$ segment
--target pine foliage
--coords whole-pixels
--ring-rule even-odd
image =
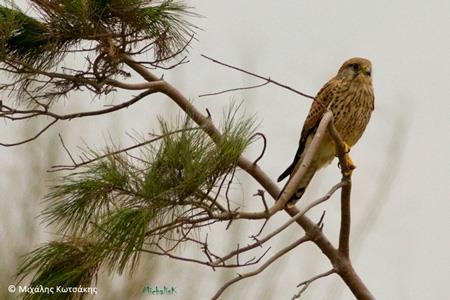
[[[192,25],[184,19],[187,15],[193,15],[185,4],[170,0],[162,1],[140,0],[29,0],[38,16],[37,18],[29,16],[13,5],[0,6],[0,24],[1,54],[0,59],[4,62],[10,62],[18,61],[27,63],[39,68],[46,68],[56,65],[67,53],[71,47],[84,40],[90,41],[109,40],[126,50],[140,43],[154,44],[153,54],[157,60],[163,60],[172,55],[186,44],[189,37],[192,33]]]
[[[133,271],[138,262],[143,248],[151,249],[154,241],[161,238],[149,234],[151,230],[184,217],[189,217],[200,211],[206,196],[215,196],[214,191],[226,176],[235,170],[238,158],[252,140],[255,126],[253,118],[243,118],[234,107],[225,114],[225,121],[222,127],[223,137],[220,143],[215,144],[202,128],[197,127],[187,119],[173,126],[162,120],[160,122],[161,134],[159,142],[150,143],[140,150],[139,156],[125,152],[117,153],[95,161],[78,171],[61,178],[48,195],[46,200],[47,208],[43,213],[44,220],[66,238],[61,241],[52,242],[28,254],[19,272],[20,277],[35,272],[30,286],[40,285],[47,286],[89,286],[101,266],[111,272]],[[179,233],[175,227],[165,233],[165,237],[176,237]],[[96,158],[104,154],[89,150],[91,157]],[[213,202],[209,207],[214,211]]]

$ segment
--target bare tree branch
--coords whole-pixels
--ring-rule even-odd
[[[36,134],[32,137],[22,141],[13,143],[0,143],[0,146],[9,147],[20,145],[24,144],[37,139],[38,137],[46,131],[58,121],[59,120],[55,119],[47,125]]]
[[[223,285],[216,293],[211,299],[218,299],[228,287],[237,282],[243,279],[251,277],[257,275],[263,271],[274,262],[280,258],[285,254],[292,250],[301,244],[310,240],[308,236],[304,236],[279,251],[265,262],[264,264],[254,271],[243,274],[239,274],[234,278]]]
[[[267,140],[264,134],[259,132],[258,132],[253,135],[255,136],[260,136],[263,140],[263,147],[261,153],[255,160],[253,163],[256,164],[261,160],[265,153],[267,145]]]
[[[310,99],[315,100],[315,98],[314,97],[301,92],[291,87],[271,79],[272,78],[261,76],[256,74],[240,68],[224,63],[212,58],[207,56],[203,54],[201,54],[201,56],[213,62],[226,67],[239,71],[257,78],[262,79],[266,81],[266,83],[269,82],[276,85],[286,89],[297,94]]]
[[[0,143],[0,146],[10,147],[20,145],[32,141],[36,139],[58,121],[61,120],[69,120],[73,119],[101,115],[106,114],[126,108],[130,106],[144,98],[144,97],[157,92],[157,86],[162,83],[162,81],[152,82],[154,88],[148,89],[145,91],[125,102],[103,109],[99,110],[62,115],[51,112],[45,109],[43,110],[36,109],[24,110],[17,110],[9,107],[3,104],[1,108],[6,108],[6,110],[0,113],[0,118],[13,119],[11,120],[24,119],[28,119],[33,118],[39,116],[45,116],[53,118],[54,120],[32,137],[23,141],[12,143]],[[15,117],[11,117],[11,115],[25,115],[22,117],[17,118]]]
[[[203,243],[196,241],[201,244],[204,249],[205,254],[208,258],[208,261],[203,261],[197,259],[171,254],[175,247],[169,250],[164,249],[163,247],[156,243],[153,243],[149,245],[155,247],[160,251],[143,248],[138,250],[140,251],[160,256],[166,256],[173,259],[188,262],[204,265],[210,267],[214,270],[216,268],[234,268],[247,267],[253,265],[258,264],[270,250],[270,247],[263,252],[259,257],[254,257],[242,263],[238,261],[236,263],[228,264],[224,261],[220,261],[219,263],[212,261],[211,257],[217,257],[215,254],[211,253],[207,247],[207,243]],[[242,253],[242,251],[237,253]]]
[[[240,253],[259,247],[283,231],[288,227],[295,222],[305,214],[311,209],[316,206],[324,202],[330,198],[334,193],[336,191],[347,184],[343,182],[341,182],[332,187],[332,188],[326,195],[312,202],[281,226],[263,238],[258,240],[257,235],[251,236],[256,242],[247,246],[231,252],[228,254],[220,258],[220,261],[225,261]],[[219,264],[216,261],[215,264]]]
[[[258,88],[266,85],[270,83],[270,81],[267,81],[261,84],[244,87],[236,88],[229,89],[217,92],[204,94],[198,96],[199,98],[208,96],[212,96],[219,95],[229,92],[237,91],[242,90],[246,90]]]
[[[350,258],[350,250],[349,242],[350,238],[351,220],[351,209],[350,202],[351,184],[350,177],[344,181],[348,184],[342,189],[341,194],[341,221],[339,239],[339,244],[338,248],[341,253],[348,259]]]
[[[338,154],[340,166],[341,166],[342,182],[347,182],[346,186],[342,189],[341,194],[341,219],[339,239],[339,244],[338,248],[341,253],[348,259],[350,259],[350,248],[349,243],[350,239],[351,219],[351,208],[350,204],[351,184],[351,180],[352,168],[349,164],[349,161],[346,157],[348,154],[343,142],[338,131],[335,128],[334,124],[330,123],[329,127],[329,131],[335,142]]]
[[[252,236],[253,238],[257,240],[259,245],[261,245],[266,242],[273,237],[283,231],[292,224],[302,217],[310,210],[314,207],[326,201],[339,189],[346,185],[346,183],[342,182],[340,182],[331,188],[329,192],[324,196],[308,204],[303,210],[299,211],[293,216],[285,223],[281,226],[265,237],[263,239],[259,240],[255,237],[257,236]]]
[[[309,286],[311,284],[315,281],[322,278],[326,277],[335,273],[336,273],[334,269],[332,269],[328,271],[317,275],[297,285],[297,287],[303,286],[301,290],[296,294],[292,297],[292,300],[300,298],[303,293]]]

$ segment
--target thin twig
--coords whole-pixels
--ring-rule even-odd
[[[263,271],[274,262],[290,251],[306,241],[309,241],[309,237],[305,236],[297,240],[279,251],[274,255],[268,259],[265,263],[255,270],[244,274],[239,274],[231,280],[225,283],[216,293],[211,299],[218,299],[227,288],[233,284],[241,280],[257,275]]]
[[[310,210],[314,207],[326,201],[339,189],[347,183],[341,182],[331,188],[329,192],[324,196],[312,202],[302,210],[300,211],[281,226],[276,229],[261,239],[256,238],[258,235],[251,236],[256,242],[240,249],[244,252],[261,246],[268,241],[283,231],[288,227],[299,219]],[[221,261],[227,260],[231,258],[237,254],[237,251],[233,251],[228,254],[224,256],[222,256]],[[219,263],[218,261],[213,263],[215,265]]]
[[[262,233],[269,220],[269,218],[267,218],[263,223],[263,224],[259,230],[254,236],[253,234],[253,238],[257,240],[258,241],[257,239]]]
[[[270,81],[267,81],[261,84],[244,87],[234,88],[221,91],[212,93],[203,94],[198,96],[200,99],[200,97],[213,96],[223,94],[229,92],[237,91],[242,90],[246,90],[258,88],[266,85],[270,83]]]
[[[59,138],[64,149],[70,158],[73,164],[74,164],[75,166],[76,162],[70,152],[66,146],[62,137],[61,134],[58,134]]]
[[[22,141],[13,143],[0,143],[0,146],[9,147],[15,146],[27,143],[31,141],[35,140],[48,129],[56,123],[59,120],[55,119],[47,125],[36,134],[32,137]]]
[[[239,265],[237,264],[222,264],[214,265],[208,261],[204,261],[196,259],[175,255],[166,250],[159,245],[151,242],[150,246],[156,246],[159,250],[159,251],[148,249],[142,248],[138,250],[140,251],[156,255],[162,256],[166,256],[173,259],[182,261],[195,263],[203,265],[210,267],[219,268],[229,268],[246,267],[258,264],[262,260],[269,250],[269,249],[264,252],[257,258],[255,257]]]
[[[332,274],[336,273],[337,272],[333,269],[332,269],[328,271],[317,275],[297,285],[297,287],[303,286],[301,290],[296,294],[292,297],[292,300],[300,298],[303,293],[309,286],[311,284],[315,281],[322,278],[326,277]]]
[[[236,70],[255,77],[259,78],[276,85],[286,89],[304,97],[314,100],[316,99],[314,97],[307,94],[301,92],[291,87],[274,80],[270,79],[272,78],[262,76],[245,70],[238,67],[233,66],[220,61],[207,56],[203,54],[201,54],[201,56],[213,62],[226,67]]]
[[[266,212],[268,213],[269,209],[267,203],[265,199],[264,190],[259,189],[258,188],[257,193],[253,194],[253,196],[260,196],[264,206]]]
[[[259,132],[256,132],[252,137],[260,136],[263,140],[263,148],[260,155],[257,157],[253,163],[255,165],[261,160],[265,153],[267,145],[267,140],[264,134]]]
[[[317,221],[317,225],[320,229],[321,230],[323,229],[324,223],[324,221],[323,223],[326,213],[325,209],[322,213],[322,214],[318,222]]]
[[[227,207],[228,211],[231,211],[230,202],[231,202],[229,196],[229,190],[233,181],[235,175],[236,169],[236,167],[233,167],[233,170],[225,192],[225,196],[227,203]]]
[[[73,170],[85,165],[92,163],[110,156],[114,156],[118,154],[132,150],[146,145],[157,141],[169,135],[175,134],[186,131],[194,130],[198,130],[200,127],[196,127],[192,128],[186,128],[177,130],[158,136],[155,138],[139,143],[122,149],[104,154],[105,155],[98,156],[92,159],[84,160],[77,164],[69,153],[73,163],[73,165],[56,165],[52,166],[48,172],[54,172],[64,170]]]

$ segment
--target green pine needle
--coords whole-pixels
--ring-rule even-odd
[[[100,265],[105,266],[109,271],[122,273],[128,266],[132,272],[140,260],[141,249],[153,247],[157,237],[147,234],[153,229],[172,222],[181,217],[187,217],[184,212],[199,208],[196,204],[204,200],[202,195],[208,194],[219,185],[223,178],[235,170],[239,157],[252,140],[255,127],[253,118],[244,118],[238,112],[240,106],[234,106],[225,113],[225,119],[222,129],[223,135],[219,144],[215,144],[202,128],[195,127],[192,121],[186,119],[173,125],[161,120],[161,137],[158,142],[151,143],[140,149],[141,153],[140,157],[123,153],[116,153],[87,165],[81,171],[63,177],[47,197],[48,208],[43,213],[45,220],[50,224],[54,224],[66,236],[70,236],[73,241],[82,241],[83,247],[73,247],[65,243],[52,243],[29,254],[26,263],[19,273],[25,275],[36,269],[37,274],[33,282],[45,286],[62,282],[66,284],[89,279],[82,277],[78,271]],[[77,265],[78,261],[74,261],[80,249],[88,249],[85,254],[78,254],[87,264]],[[164,238],[177,239],[178,232],[173,228],[165,234]],[[59,258],[73,268],[64,269],[58,262],[58,254],[67,256]],[[92,157],[100,157],[99,153],[91,152]],[[86,241],[96,241],[95,245]]]
[[[42,213],[48,224],[55,224],[60,231],[77,235],[84,232],[92,224],[96,224],[111,210],[117,207],[132,208],[136,207],[149,208],[163,220],[169,212],[174,216],[192,201],[198,201],[199,192],[207,193],[213,189],[222,177],[228,174],[235,168],[238,158],[251,141],[254,130],[254,119],[239,119],[235,111],[231,110],[226,115],[226,120],[223,127],[223,137],[219,145],[215,144],[202,129],[193,129],[192,121],[184,121],[181,125],[183,129],[170,127],[166,122],[161,121],[162,138],[160,143],[148,145],[141,160],[132,159],[124,153],[111,156],[88,165],[82,171],[63,177],[46,197],[48,208]],[[101,156],[93,152],[94,157]]]
[[[139,260],[141,248],[146,240],[146,234],[152,221],[155,217],[155,211],[148,208],[119,208],[108,214],[96,229],[96,235],[99,242],[96,250],[99,257],[101,257],[106,266],[111,270],[116,270],[121,274],[126,266],[130,266],[131,272],[135,268]]]
[[[136,46],[139,42],[148,44],[152,42],[155,46],[153,53],[157,61],[163,61],[184,48],[195,27],[185,20],[185,16],[195,16],[186,5],[170,0],[157,2],[145,0],[32,0],[33,6],[40,16],[39,20],[28,16],[15,7],[10,8],[0,5],[0,60],[19,61],[29,64],[40,69],[44,69],[57,65],[65,56],[70,48],[83,40],[94,40],[101,41],[108,36],[112,38],[118,46],[130,48]]]
[[[119,198],[123,195],[128,193],[128,181],[126,166],[122,164],[117,157],[109,157],[109,158],[88,166],[85,170],[79,173],[75,173],[62,178],[61,183],[53,187],[51,192],[47,195],[48,207],[43,213],[44,218],[51,224],[56,224],[60,231],[75,234],[85,231],[89,225],[89,222],[97,219],[107,211],[113,203],[111,200],[113,196]]]
[[[1,51],[0,58],[6,58],[36,65],[50,58],[54,58],[51,49],[54,45],[54,42],[48,34],[48,28],[46,24],[42,23],[37,20],[26,15],[18,10],[12,9],[6,7],[0,6],[0,47]]]
[[[42,287],[53,288],[56,292],[56,287],[87,287],[91,286],[96,273],[98,272],[99,263],[91,258],[89,251],[93,246],[81,240],[67,240],[63,241],[52,242],[37,249],[28,254],[19,268],[17,276],[21,282],[27,275],[34,274],[28,287]],[[39,299],[81,299],[83,293],[71,293],[63,294],[55,292],[54,294],[48,293],[26,293],[22,299],[31,299],[35,300]]]

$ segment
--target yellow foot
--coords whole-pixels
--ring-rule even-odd
[[[345,143],[344,142],[345,150],[345,154],[344,158],[345,162],[348,167],[349,170],[344,172],[345,177],[346,176],[350,176],[352,173],[352,172],[356,167],[356,166],[353,162],[349,154],[348,154],[350,151],[350,147]]]
[[[343,145],[344,143],[344,151],[346,154],[350,152],[350,148],[347,143],[344,142]]]
[[[295,207],[295,203],[296,205],[295,201],[289,201],[286,205],[287,208],[291,208]]]

